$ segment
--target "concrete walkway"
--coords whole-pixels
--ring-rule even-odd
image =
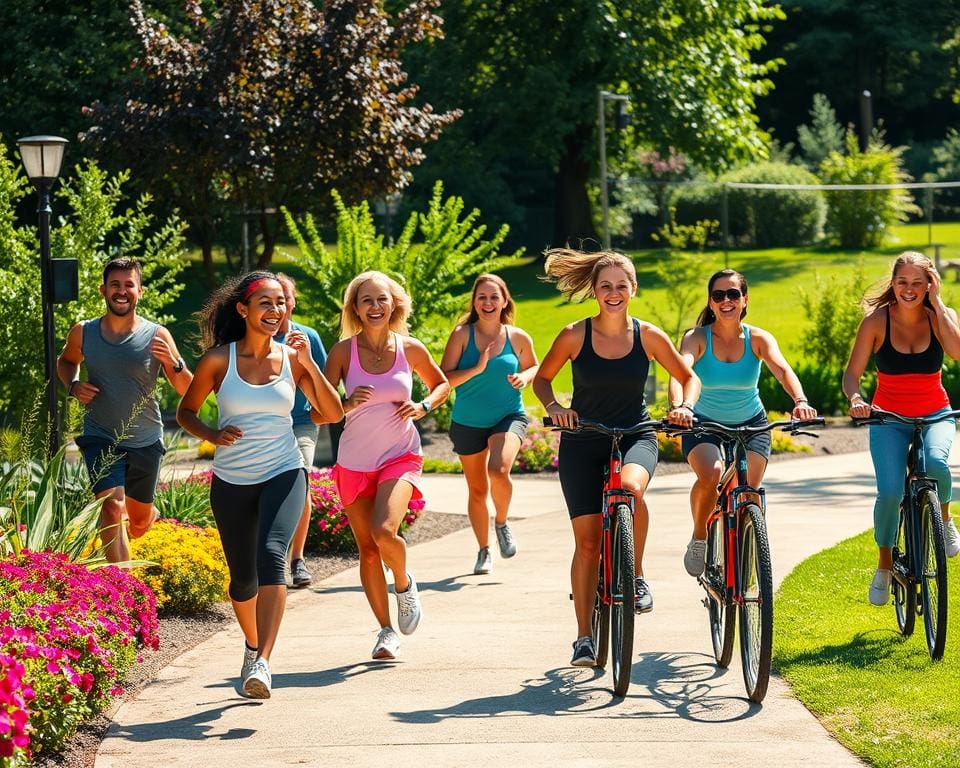
[[[392,664],[369,660],[377,629],[360,588],[356,568],[336,575],[306,592],[292,593],[273,664],[273,698],[265,702],[246,701],[236,691],[243,639],[235,626],[218,634],[164,668],[138,698],[120,707],[98,755],[97,768],[137,765],[186,765],[206,768],[279,765],[424,766],[684,766],[704,763],[723,766],[861,766],[794,698],[783,681],[774,677],[762,707],[745,699],[738,653],[728,671],[718,670],[713,661],[701,588],[682,570],[681,557],[691,529],[687,502],[690,474],[656,477],[648,498],[653,521],[644,565],[655,599],[655,612],[638,618],[631,689],[623,701],[612,698],[610,672],[568,667],[576,627],[568,594],[572,536],[556,480],[517,479],[513,518],[520,551],[513,560],[497,560],[491,576],[472,576],[476,545],[469,529],[410,549],[410,566],[423,592],[424,620],[415,635],[403,638],[400,659]],[[772,463],[767,476],[769,519],[776,583],[805,557],[869,527],[873,476],[867,453]],[[463,512],[466,496],[463,478],[430,476],[427,481],[428,508]],[[874,610],[865,602],[871,563],[864,563],[864,613]]]

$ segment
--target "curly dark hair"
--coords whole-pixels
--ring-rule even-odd
[[[276,274],[265,270],[256,270],[237,277],[229,278],[211,293],[201,310],[196,313],[201,335],[201,349],[205,351],[243,338],[246,332],[246,322],[237,311],[236,306],[238,302],[247,303],[250,286],[261,280],[272,280],[280,282]]]

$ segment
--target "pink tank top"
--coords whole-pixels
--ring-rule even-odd
[[[404,353],[402,336],[395,334],[396,355],[393,367],[381,374],[370,373],[362,369],[358,355],[357,336],[351,338],[351,352],[349,365],[344,381],[348,396],[357,386],[366,385],[374,387],[371,399],[347,413],[344,430],[339,442],[337,465],[355,471],[374,472],[388,462],[409,453],[422,454],[420,438],[412,419],[398,417],[395,412],[400,402],[412,398],[412,373]]]

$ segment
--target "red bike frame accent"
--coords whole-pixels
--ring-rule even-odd
[[[632,509],[633,503],[632,495],[624,491],[621,481],[622,465],[622,456],[618,448],[616,455],[611,457],[603,491],[604,501],[604,508],[602,518],[602,558],[604,573],[602,596],[603,605],[610,605],[613,601],[611,586],[613,580],[612,567],[612,528],[613,510],[618,503],[628,503]]]

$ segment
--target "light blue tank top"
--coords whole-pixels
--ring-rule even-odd
[[[694,364],[693,369],[701,380],[702,387],[700,397],[695,406],[694,412],[699,418],[728,425],[736,425],[746,422],[763,411],[763,405],[759,397],[758,384],[761,362],[751,348],[751,327],[743,323],[744,341],[744,352],[740,359],[734,362],[719,361],[714,354],[712,338],[712,325],[704,326],[705,350],[700,359]]]
[[[519,359],[513,348],[508,334],[502,350],[498,355],[489,359],[484,371],[458,386],[452,413],[452,420],[465,426],[484,428],[493,426],[509,415],[523,412],[522,395],[507,380],[507,375],[517,373],[520,369]],[[469,369],[478,363],[480,352],[475,341],[475,326],[470,322],[468,341],[457,366],[457,370]]]
[[[280,374],[274,381],[260,385],[249,384],[239,376],[236,363],[236,343],[230,343],[227,370],[216,397],[219,411],[219,429],[232,425],[242,430],[242,437],[232,445],[218,446],[214,457],[213,472],[225,482],[240,485],[251,485],[266,481],[288,470],[303,467],[303,462],[292,427],[291,410],[293,406],[296,388],[286,347],[282,345],[283,361]]]

